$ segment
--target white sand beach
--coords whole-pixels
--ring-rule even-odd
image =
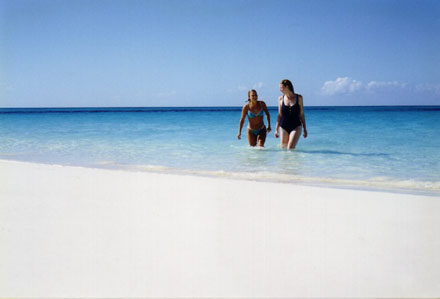
[[[440,293],[440,203],[439,197],[317,187],[213,178],[48,165],[0,160],[0,297],[108,297],[212,298],[383,297],[438,297]]]

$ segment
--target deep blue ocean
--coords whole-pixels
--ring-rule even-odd
[[[284,150],[279,148],[279,139],[274,138],[273,131],[268,135],[265,147],[261,149],[248,147],[246,132],[247,120],[242,133],[242,140],[237,139],[238,126],[242,107],[117,108],[44,108],[0,109],[0,159],[78,166],[200,175],[301,184],[328,185],[352,188],[389,190],[400,192],[421,192],[440,194],[440,106],[388,106],[384,107],[305,107],[305,114],[309,137],[301,138],[295,150]],[[277,112],[276,107],[270,107],[271,125],[275,128]]]

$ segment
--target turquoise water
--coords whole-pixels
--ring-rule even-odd
[[[236,138],[241,107],[195,108],[120,108],[0,109],[0,159],[4,159],[79,166],[112,168],[216,176],[244,179],[325,185],[329,184],[341,186],[402,191],[440,192],[440,106],[399,107],[306,107],[305,111],[309,137],[300,139],[296,150],[291,151],[279,149],[279,139],[275,139],[272,131],[267,137],[265,149],[250,148],[247,143],[246,130],[243,129],[242,141]],[[275,127],[277,112],[276,108],[270,108],[272,128]]]

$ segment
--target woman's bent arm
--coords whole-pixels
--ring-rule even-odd
[[[303,131],[304,138],[306,138],[308,134],[307,132],[305,118],[303,104],[303,99],[301,95],[299,95],[299,99],[300,113],[300,119],[302,123],[303,127]]]
[[[237,137],[239,139],[241,139],[241,133],[243,126],[245,118],[247,111],[247,105],[244,105],[242,111],[242,113],[239,124],[239,129]]]
[[[266,115],[267,121],[268,123],[267,132],[270,132],[271,131],[270,116],[268,109],[265,103],[263,102],[262,101],[264,111]]]
[[[280,96],[279,101],[278,110],[277,123],[276,121],[275,137],[278,138],[279,136],[278,134],[280,122],[282,114],[281,109],[281,102],[282,98]]]

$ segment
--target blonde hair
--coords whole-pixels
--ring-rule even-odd
[[[252,92],[256,92],[255,93],[257,96],[258,99],[258,94],[256,90],[252,89],[248,91],[248,101],[250,101],[250,95]]]

